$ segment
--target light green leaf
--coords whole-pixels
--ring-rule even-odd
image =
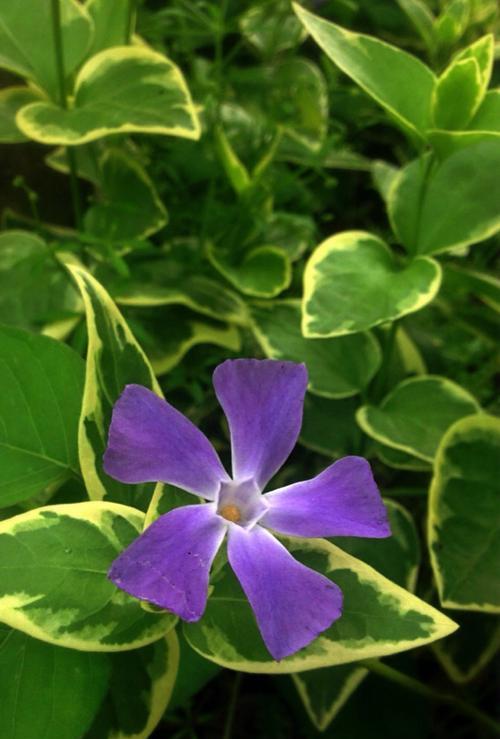
[[[15,120],[17,112],[24,106],[41,99],[41,95],[33,89],[25,86],[19,86],[17,87],[8,87],[0,91],[0,143],[4,143],[9,144],[23,142],[27,140],[25,136],[19,129],[16,124]]]
[[[435,78],[431,70],[416,58],[397,48],[370,36],[355,33],[315,16],[298,5],[294,4],[294,8],[299,18],[313,38],[337,66],[386,109],[389,113],[407,132],[422,137],[429,126],[432,94],[435,83]]]
[[[470,0],[450,0],[436,21],[434,26],[436,38],[440,46],[446,48],[451,46],[459,40],[467,28],[470,16]]]
[[[59,88],[52,28],[51,3],[45,1],[35,0],[25,0],[21,3],[4,0],[0,7],[0,67],[7,69],[36,83],[48,93],[52,99],[59,99]],[[83,60],[90,44],[93,27],[92,22],[85,8],[75,0],[60,0],[61,24],[65,72],[69,77]]]
[[[227,566],[215,585],[204,615],[199,622],[183,625],[187,641],[203,656],[227,668],[248,672],[283,674],[342,664],[401,652],[442,638],[456,629],[456,624],[423,601],[391,582],[367,565],[324,540],[287,539],[285,543],[295,558],[331,578],[344,592],[343,616],[305,649],[278,662],[271,660],[258,631],[253,613],[235,577]]]
[[[169,306],[147,310],[137,310],[127,316],[135,332],[139,337],[156,376],[160,376],[168,372],[179,363],[191,348],[199,344],[212,344],[236,352],[241,348],[241,339],[238,329],[232,325],[200,320],[189,311],[182,308]]]
[[[435,46],[434,27],[434,18],[432,13],[424,0],[396,0],[399,5],[413,25],[429,50],[433,50]]]
[[[500,419],[482,414],[460,420],[451,427],[442,440],[436,456],[434,475],[430,490],[428,528],[428,537],[431,560],[441,602],[446,608],[500,613],[500,583],[498,577],[498,563],[500,559],[500,478],[498,474],[498,463],[500,452]]]
[[[146,238],[162,228],[167,223],[167,212],[157,193],[154,185],[146,171],[139,162],[120,149],[107,149],[100,160],[100,178],[97,203],[91,206],[85,215],[84,226],[89,233],[101,239],[117,242],[135,238]]]
[[[0,733],[3,739],[53,739],[58,736],[67,739],[80,739],[89,726],[106,692],[110,670],[110,660],[107,654],[91,654],[48,644],[0,624]]]
[[[106,576],[114,558],[140,534],[145,515],[132,508],[117,504],[91,501],[82,503],[42,507],[0,522],[0,620],[38,639],[61,646],[86,651],[119,651],[137,648],[157,640],[173,627],[176,620],[174,615],[146,613],[138,601],[117,588]]]
[[[441,664],[450,678],[456,683],[463,684],[470,682],[482,671],[495,656],[500,648],[500,624],[497,615],[467,612],[455,613],[456,620],[459,625],[459,630],[447,639],[433,645],[433,649]]]
[[[151,736],[168,706],[176,680],[179,662],[179,642],[174,629],[163,638],[150,645],[130,651],[109,655],[112,669],[109,690],[87,735],[87,739],[146,739]]]
[[[80,145],[112,134],[138,132],[177,136],[198,140],[200,133],[200,124],[184,78],[176,65],[164,56],[146,47],[123,46],[105,50],[91,58],[81,69],[76,79],[73,106],[67,110],[50,103],[35,103],[25,107],[19,112],[16,121],[23,133],[30,138],[45,144]]]
[[[80,311],[79,299],[64,269],[55,261],[53,252],[41,238],[32,232],[17,230],[9,230],[0,234],[0,322],[22,328],[39,331],[48,323],[60,319],[71,318]]]
[[[91,45],[89,52],[90,57],[105,49],[116,46],[120,46],[129,42],[128,34],[129,32],[128,24],[130,9],[128,2],[111,2],[108,0],[88,0],[85,5],[87,11],[93,22],[94,28]]]
[[[500,134],[500,89],[493,89],[486,93],[485,97],[481,105],[469,126],[469,131],[486,131],[495,132]]]
[[[248,170],[239,158],[226,135],[222,126],[217,126],[214,131],[215,137],[215,150],[223,167],[227,177],[237,195],[241,195],[247,191],[251,185],[251,180]]]
[[[148,387],[161,396],[161,391],[147,358],[118,309],[102,286],[81,266],[69,258],[64,261],[81,294],[86,311],[88,342],[85,383],[79,430],[79,455],[82,472],[89,497],[94,500],[113,500],[146,509],[153,491],[153,484],[135,485],[125,485],[107,476],[103,470],[102,459],[105,449],[112,408],[127,383],[136,383]]]
[[[372,327],[419,310],[433,299],[438,292],[441,280],[441,269],[433,259],[419,257],[404,267],[400,266],[385,243],[370,233],[359,231],[346,231],[329,238],[316,248],[306,266],[304,276],[303,317],[302,330],[305,337],[312,338],[326,338],[364,331]]]
[[[452,154],[442,162],[432,165],[432,160],[425,156],[415,160],[401,170],[389,197],[389,215],[395,232],[409,253],[434,254],[469,245],[483,240],[495,234],[500,228],[500,188],[498,178],[500,166],[500,139],[475,144]]]
[[[369,436],[386,445],[429,462],[433,460],[442,437],[451,425],[461,418],[481,411],[479,404],[467,391],[455,383],[443,377],[428,375],[408,379],[402,382],[390,392],[378,407],[366,405],[359,409],[356,417],[360,426]]]
[[[341,548],[378,569],[383,575],[400,585],[414,592],[417,570],[420,559],[420,551],[418,535],[413,519],[406,509],[389,499],[386,503],[393,536],[384,540],[374,540],[345,537],[335,540]],[[341,665],[339,666],[307,671],[292,676],[294,683],[312,722],[318,730],[324,731],[368,673],[366,669],[360,665]]]
[[[309,390],[316,394],[332,398],[341,398],[356,394],[367,385],[379,368],[381,360],[380,348],[374,337],[368,333],[363,333],[331,339],[315,340],[307,339],[302,336],[300,325],[301,319],[300,302],[295,300],[268,302],[252,306],[253,331],[263,350],[269,358],[305,362],[309,372]]]
[[[82,359],[71,349],[55,340],[7,327],[0,327],[0,383],[2,390],[0,397],[0,467],[2,471],[0,486],[0,507],[5,507],[27,499],[49,487],[54,488],[73,475],[79,475],[77,436],[78,419],[82,395],[84,370]]]
[[[303,421],[299,441],[308,448],[332,458],[345,456],[356,452],[361,435],[355,420],[355,414],[359,404],[359,399],[351,397],[339,400],[333,400],[307,393],[305,399]]]
[[[374,185],[385,203],[387,203],[389,194],[392,187],[399,172],[400,168],[381,160],[375,160],[371,167],[371,172]]]
[[[433,98],[433,120],[435,128],[446,129],[462,129],[466,127],[481,103],[482,94],[481,75],[479,65],[475,58],[470,57],[453,62],[438,79]]]
[[[214,267],[234,286],[247,295],[266,298],[276,296],[290,285],[291,279],[291,265],[289,256],[283,249],[273,246],[259,246],[237,256],[211,246],[207,250],[207,255]]]
[[[458,63],[463,60],[474,59],[478,65],[480,74],[481,100],[484,96],[489,84],[492,72],[494,56],[494,36],[490,33],[480,38],[460,51],[453,60]]]

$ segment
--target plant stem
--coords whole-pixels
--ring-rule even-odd
[[[61,25],[60,0],[51,0],[51,11],[53,35],[55,57],[58,80],[60,104],[63,109],[68,109],[67,95],[66,90],[63,45]],[[75,152],[72,147],[66,147],[66,153],[69,165],[70,181],[70,187],[76,226],[80,231],[82,227],[82,216],[81,205],[77,174],[77,168]]]
[[[403,673],[377,660],[366,660],[361,663],[368,669],[381,676],[431,700],[452,706],[458,711],[474,720],[495,735],[500,737],[500,724],[483,712],[471,705],[453,695],[434,690],[418,680]]]
[[[125,32],[125,41],[124,39],[126,45],[130,44],[133,35],[135,24],[136,0],[128,0],[127,17]]]
[[[237,701],[242,678],[242,673],[236,673],[232,688],[229,705],[226,716],[226,720],[224,730],[223,739],[231,739],[233,725]]]
[[[383,349],[383,355],[381,365],[373,383],[371,395],[375,402],[379,402],[385,394],[387,380],[387,376],[390,366],[393,354],[396,335],[398,327],[398,321],[394,320],[387,332],[387,334]]]

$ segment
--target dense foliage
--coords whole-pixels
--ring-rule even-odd
[[[499,645],[500,485],[499,355],[500,107],[497,0],[329,0],[293,5],[287,0],[24,0],[0,0],[0,139],[4,165],[0,282],[0,731],[2,739],[84,739],[166,737],[314,737],[470,738],[498,735],[492,662]],[[270,488],[310,478],[345,454],[367,457],[385,501],[393,533],[389,539],[293,539],[287,544],[295,557],[340,584],[345,598],[344,615],[306,648],[276,662],[265,648],[250,608],[222,553],[217,556],[206,613],[195,624],[127,595],[106,577],[112,562],[160,514],[190,502],[184,491],[165,484],[123,484],[105,473],[103,463],[112,409],[127,383],[138,383],[165,397],[208,435],[225,463],[229,458],[228,433],[211,386],[212,371],[221,361],[237,356],[305,362],[310,375],[300,442]]]

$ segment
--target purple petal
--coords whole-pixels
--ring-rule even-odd
[[[324,576],[308,568],[294,559],[281,543],[259,525],[249,531],[233,525],[229,531],[228,554],[229,561],[240,582],[254,612],[263,639],[273,659],[280,660],[306,646],[341,616],[342,593],[339,587]]]
[[[240,359],[228,360],[216,368],[213,380],[217,396],[229,423],[232,448],[233,474],[235,480],[253,479],[261,489],[282,465],[295,445],[301,426],[304,397],[307,384],[307,372],[305,365],[271,360]]]
[[[266,494],[264,498],[269,507],[260,521],[261,525],[271,528],[280,533],[308,537],[350,536],[380,538],[389,537],[391,533],[386,510],[373,477],[369,463],[361,457],[349,456],[339,460],[313,479],[297,483]]]
[[[204,612],[207,598],[210,567],[224,537],[227,526],[215,513],[212,504],[202,504],[177,508],[159,518],[114,561],[108,575],[119,588],[140,599],[149,601],[176,614],[186,621],[197,621]]]
[[[165,482],[206,498],[213,499],[219,490],[221,480],[229,479],[215,451],[205,435],[182,414],[147,388],[137,385],[128,385],[114,406],[107,447],[104,457],[104,468],[107,474],[125,483]]]

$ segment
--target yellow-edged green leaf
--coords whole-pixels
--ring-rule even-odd
[[[233,325],[206,320],[201,320],[188,310],[174,306],[163,307],[143,310],[136,310],[128,316],[134,331],[138,336],[156,375],[160,376],[166,373],[179,363],[190,349],[199,344],[213,344],[235,352],[241,348],[241,339],[238,329]]]
[[[360,231],[346,231],[331,237],[318,246],[307,263],[304,275],[304,291],[302,307],[302,330],[305,337],[312,338],[326,338],[364,331],[375,326],[421,309],[435,297],[441,283],[441,268],[435,261],[426,257],[419,257],[405,266],[399,264],[385,242],[369,233]]]
[[[461,129],[465,128],[478,108],[483,94],[480,68],[475,58],[469,57],[452,63],[439,78],[434,91],[433,102],[433,118],[434,126],[439,129]]]
[[[295,300],[268,302],[252,306],[253,331],[263,350],[268,358],[305,362],[309,373],[309,390],[313,393],[332,398],[341,398],[356,394],[367,385],[379,368],[381,360],[380,348],[374,337],[369,332],[329,339],[308,340],[302,336],[300,324],[301,320],[300,302]]]
[[[146,739],[151,736],[169,704],[176,679],[179,663],[179,645],[176,633],[173,629],[163,638],[150,645],[130,651],[110,655],[111,669],[109,689],[90,729],[86,739]]]
[[[494,57],[494,38],[493,34],[489,33],[479,39],[463,49],[458,53],[454,59],[457,62],[469,59],[474,59],[477,63],[479,68],[481,92],[481,100],[484,96],[489,84],[492,72]]]
[[[481,408],[473,396],[460,386],[444,377],[427,375],[408,379],[402,382],[389,393],[379,406],[365,405],[357,413],[357,420],[362,429],[371,437],[385,445],[414,456],[427,462],[433,462],[440,441],[449,427],[462,417],[481,412]]]
[[[261,246],[253,248],[241,255],[237,256],[230,255],[210,245],[206,252],[214,267],[234,286],[246,295],[267,298],[276,296],[290,285],[291,279],[291,265],[289,256],[284,249],[274,246]]]
[[[323,19],[294,4],[294,10],[309,33],[336,65],[387,110],[390,115],[407,131],[422,137],[430,122],[431,99],[435,81],[432,71],[416,58],[399,49],[373,37],[355,33]]]
[[[17,124],[26,136],[44,144],[75,145],[86,143],[112,134],[137,132],[179,136],[192,139],[199,139],[200,127],[196,112],[183,76],[177,66],[164,56],[145,47],[123,46],[105,50],[91,58],[81,69],[76,80],[73,106],[67,110],[50,103],[37,103],[24,107],[17,116]]]
[[[374,448],[378,458],[386,465],[395,469],[401,469],[425,472],[429,472],[433,469],[431,463],[402,451],[379,443],[375,443]]]
[[[448,608],[496,613],[500,612],[500,583],[498,577],[498,564],[500,557],[500,477],[498,473],[498,464],[500,452],[500,419],[482,414],[461,419],[450,428],[442,440],[436,456],[434,474],[430,490],[428,532],[430,555],[441,603]]]
[[[77,436],[78,420],[83,388],[84,367],[81,357],[68,347],[50,338],[7,327],[0,326],[0,383],[2,390],[0,397],[0,507],[5,507],[34,496],[50,486],[54,489],[72,475],[79,475]]]
[[[386,503],[393,536],[384,540],[357,539],[350,537],[339,538],[336,543],[343,549],[374,567],[391,580],[413,592],[415,587],[417,571],[420,559],[420,548],[417,530],[411,516],[404,507],[388,499]],[[312,722],[319,731],[326,729],[369,671],[360,665],[339,665],[341,666],[306,671],[292,676],[294,683]]]
[[[33,638],[24,633],[0,624],[0,734],[3,739],[53,739],[58,736],[67,739],[80,739],[89,726],[106,692],[110,671],[110,657],[105,654],[93,654],[55,646]]]
[[[470,17],[470,11],[471,7],[470,0],[450,0],[444,8],[434,24],[435,35],[439,45],[445,48],[450,47],[458,41],[466,30]]]
[[[53,99],[58,99],[59,84],[53,38],[51,4],[45,0],[25,0],[21,3],[4,0],[0,6],[0,67],[7,69],[36,83],[50,94]],[[69,76],[83,60],[90,44],[93,27],[92,22],[84,6],[75,0],[60,0],[61,28],[65,72]]]
[[[85,651],[122,651],[142,646],[157,640],[173,627],[176,619],[173,615],[146,613],[138,601],[117,588],[106,576],[113,561],[140,533],[145,515],[133,508],[112,503],[90,501],[81,503],[42,507],[0,522],[0,620],[34,637],[57,645]]]
[[[135,485],[122,484],[106,475],[101,464],[105,449],[112,408],[126,384],[135,383],[148,387],[161,396],[161,391],[145,354],[137,342],[122,315],[102,285],[85,269],[70,259],[64,261],[81,293],[85,308],[87,323],[88,342],[85,385],[79,430],[79,455],[82,472],[89,497],[94,500],[113,500],[146,509],[153,491],[153,484]]]
[[[167,223],[167,212],[153,184],[146,171],[139,162],[120,149],[107,149],[100,160],[100,177],[97,202],[87,210],[84,220],[86,231],[101,239],[117,242],[135,238],[144,238],[153,234]]]
[[[15,121],[17,112],[24,106],[40,99],[41,95],[33,89],[25,86],[18,86],[16,87],[9,87],[0,91],[0,143],[4,143],[9,144],[23,142],[27,140],[25,135],[18,128]]]
[[[388,208],[393,229],[409,253],[434,254],[479,242],[495,234],[500,228],[500,185],[498,175],[500,167],[500,138],[477,143],[455,152],[441,162],[433,165],[429,157],[422,157],[412,162],[402,169],[390,193]]]
[[[295,557],[308,566],[323,573],[341,587],[344,597],[343,616],[305,649],[278,662],[271,660],[258,631],[253,613],[235,577],[227,566],[216,583],[204,615],[199,622],[182,626],[190,645],[205,657],[225,667],[246,672],[283,674],[342,664],[401,652],[442,638],[456,629],[456,624],[438,611],[378,573],[369,566],[324,540],[287,539],[285,543]]]
[[[441,664],[450,678],[456,683],[463,684],[470,682],[482,671],[495,656],[500,648],[500,624],[497,615],[464,612],[455,614],[460,629],[447,639],[433,645],[433,649]]]
[[[70,319],[80,312],[78,295],[64,269],[58,265],[50,248],[41,238],[32,232],[17,230],[9,230],[0,234],[0,323],[11,325],[21,328],[40,331],[48,323],[58,320]]]

